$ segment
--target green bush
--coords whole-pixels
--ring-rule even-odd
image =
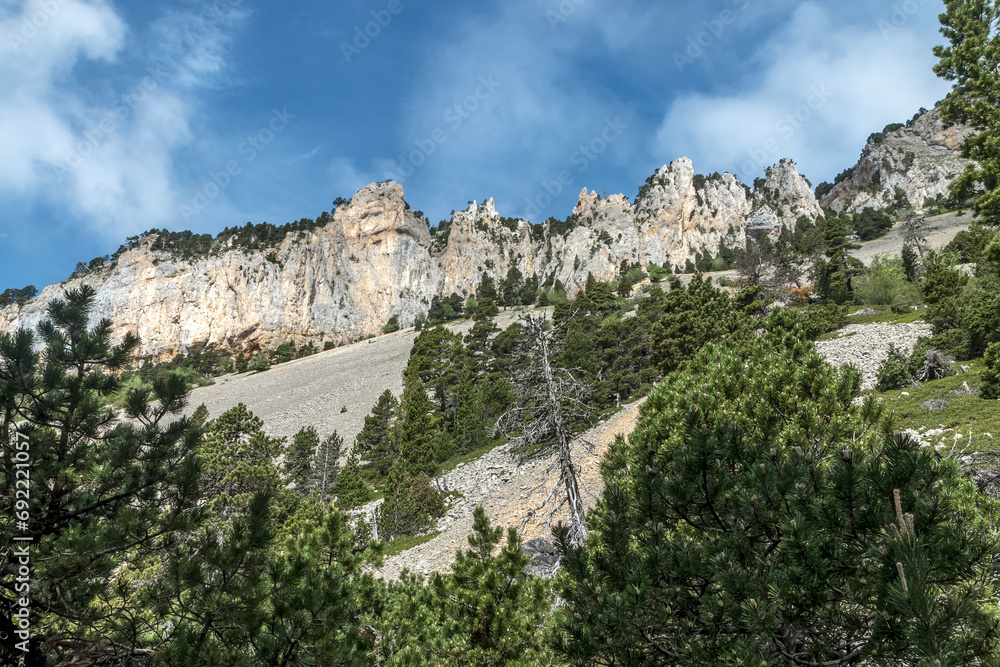
[[[400,330],[400,327],[397,315],[393,315],[388,321],[382,328],[382,334],[388,334],[396,332]]]
[[[911,357],[902,350],[894,345],[890,345],[888,357],[878,370],[876,389],[880,391],[898,390],[911,386],[915,380],[916,372],[911,362]]]
[[[271,367],[266,354],[260,354],[253,359],[248,365],[247,370],[257,373],[266,371]]]
[[[907,280],[902,259],[898,258],[890,258],[885,255],[876,255],[864,276],[856,280],[854,284],[854,293],[857,300],[864,305],[890,305],[895,303],[920,301],[922,296],[918,288]]]
[[[862,212],[855,215],[852,221],[852,227],[859,238],[864,241],[870,241],[883,236],[892,229],[894,222],[893,218],[883,211],[876,211],[871,208],[865,208]]]
[[[1000,343],[993,343],[988,348],[984,359],[986,367],[986,371],[983,377],[983,383],[980,389],[980,397],[991,400],[1000,399]]]
[[[820,304],[810,306],[805,310],[801,312],[798,319],[805,335],[810,340],[815,340],[824,334],[837,330],[847,325],[847,308],[831,302],[825,302]]]

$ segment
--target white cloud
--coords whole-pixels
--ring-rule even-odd
[[[652,147],[657,155],[690,155],[699,171],[731,171],[747,182],[762,174],[766,167],[787,156],[796,160],[801,171],[814,180],[828,179],[854,162],[867,136],[887,123],[907,120],[921,106],[931,105],[946,94],[949,86],[930,71],[934,61],[927,39],[932,25],[928,18],[934,8],[928,3],[921,7],[920,14],[905,18],[899,30],[885,31],[885,24],[873,21],[865,25],[835,25],[828,11],[812,1],[799,6],[785,27],[755,53],[752,61],[760,64],[761,72],[752,84],[737,92],[684,94],[673,99]]]
[[[173,13],[158,21],[125,67],[100,67],[101,63],[113,64],[128,48],[129,29],[105,0],[29,0],[0,8],[0,83],[6,91],[0,110],[0,192],[55,202],[109,240],[177,219],[177,195],[174,180],[174,152],[192,140],[191,122],[198,110],[198,89],[225,84],[225,55],[231,28],[241,20],[240,12],[205,14]],[[86,80],[81,79],[80,65],[89,61],[99,67],[88,67]],[[180,37],[188,29],[198,42]]]

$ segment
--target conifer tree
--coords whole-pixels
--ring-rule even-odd
[[[346,510],[362,505],[371,501],[374,495],[373,491],[366,482],[362,474],[362,469],[356,456],[352,451],[345,466],[336,477],[334,488],[339,506]]]
[[[397,434],[399,445],[399,456],[396,464],[406,468],[409,475],[424,473],[431,476],[435,471],[437,462],[435,458],[434,443],[437,431],[431,414],[434,406],[429,399],[423,383],[417,375],[407,377],[399,408],[400,420],[397,426]]]
[[[1000,33],[1000,7],[995,0],[945,0],[946,12],[940,16],[943,33],[951,46],[936,46],[933,53],[940,61],[933,69],[937,75],[954,83],[954,89],[941,104],[942,117],[948,123],[965,122],[978,131],[966,140],[962,148],[963,156],[972,160],[964,172],[951,186],[953,196],[960,200],[976,195],[975,211],[990,225],[1000,225]]]
[[[362,634],[356,619],[374,603],[375,583],[365,568],[378,563],[378,552],[366,547],[349,528],[347,517],[338,511],[325,511],[301,528],[278,549],[270,495],[263,490],[252,497],[245,512],[227,526],[221,538],[214,530],[174,550],[161,576],[156,579],[151,596],[158,618],[171,620],[169,624],[154,623],[149,634],[158,635],[158,659],[161,664],[179,667],[191,665],[231,665],[245,667],[316,664],[364,665],[372,642]]]
[[[50,303],[36,334],[26,329],[0,334],[0,403],[4,412],[0,432],[3,489],[0,525],[5,537],[0,554],[0,663],[55,664],[75,652],[114,645],[122,660],[142,660],[147,654],[131,623],[137,611],[131,604],[134,586],[119,592],[116,576],[130,567],[160,558],[176,535],[193,530],[205,516],[199,507],[198,464],[195,451],[201,432],[196,419],[174,418],[185,406],[188,387],[174,375],[155,380],[150,388],[131,391],[125,409],[132,422],[119,422],[105,403],[118,384],[115,375],[132,360],[140,341],[129,333],[116,345],[111,342],[112,323],[106,319],[88,327],[95,300],[94,290],[86,285]],[[22,562],[17,537],[30,537],[29,634],[18,637],[19,619],[13,616],[18,593],[15,580]],[[28,499],[21,493],[27,478]]]
[[[386,475],[393,462],[399,457],[394,430],[394,425],[399,403],[390,391],[386,390],[381,395],[369,415],[365,417],[364,426],[356,438],[351,454],[359,462],[364,461],[370,464],[366,473],[377,479]]]
[[[383,641],[375,648],[373,659],[379,664],[393,665],[424,664],[532,667],[551,663],[552,656],[547,644],[546,622],[553,604],[548,583],[525,572],[530,559],[524,554],[516,530],[507,529],[505,544],[501,545],[504,532],[502,528],[492,526],[481,506],[474,510],[473,533],[468,536],[469,548],[458,553],[449,573],[433,575],[429,586],[413,577],[403,579],[388,590],[385,610],[380,618],[370,620],[381,628]]]
[[[296,487],[303,488],[307,485],[312,477],[314,458],[320,445],[319,434],[313,426],[306,426],[299,430],[294,436],[285,453],[284,464],[285,475]]]
[[[920,665],[992,664],[998,652],[997,580],[981,575],[1000,565],[996,502],[981,495],[956,462],[893,432],[874,399],[855,407],[861,379],[856,369],[835,370],[795,334],[769,334],[743,350],[715,344],[700,352],[688,368],[667,378],[650,396],[632,437],[615,442],[601,466],[606,492],[590,517],[593,534],[585,549],[571,548],[565,529],[560,534],[566,569],[558,588],[568,604],[557,632],[560,652],[573,664]]]
[[[206,497],[210,498],[210,505],[225,519],[245,511],[254,495],[265,490],[276,499],[275,506],[286,506],[291,501],[283,491],[286,483],[274,461],[283,451],[285,439],[270,437],[264,431],[262,420],[255,416],[242,402],[208,424],[199,451],[202,462],[202,482]]]
[[[816,261],[813,272],[813,278],[817,294],[821,297],[839,304],[847,303],[853,296],[852,279],[864,274],[864,266],[861,261],[849,255],[849,251],[861,247],[848,239],[848,225],[839,218],[828,218],[825,230],[825,261]]]

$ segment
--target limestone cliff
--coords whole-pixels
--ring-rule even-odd
[[[864,149],[858,163],[846,173],[847,177],[820,198],[822,205],[838,212],[858,212],[868,207],[880,210],[893,206],[897,197],[897,189],[906,195],[906,205],[922,208],[926,200],[948,195],[948,189],[953,180],[964,170],[968,162],[960,153],[961,144],[975,131],[964,125],[946,127],[937,108],[921,113],[904,126],[889,126],[888,131],[872,135]]]
[[[718,254],[721,248],[745,245],[748,218],[757,210],[771,206],[776,221],[793,226],[801,215],[814,218],[819,210],[812,192],[789,160],[769,170],[764,192],[754,193],[730,174],[697,176],[690,160],[682,158],[654,173],[633,205],[623,194],[604,198],[585,189],[566,223],[537,225],[500,216],[492,199],[454,214],[445,246],[435,245],[427,221],[409,209],[401,186],[393,182],[372,184],[358,191],[350,203],[339,206],[329,223],[311,230],[289,233],[278,246],[252,251],[229,244],[188,261],[156,248],[156,236],[144,238],[108,267],[45,289],[30,303],[0,310],[0,331],[35,325],[44,317],[45,305],[68,289],[90,284],[98,294],[94,318],[111,318],[117,335],[134,330],[142,339],[142,357],[161,359],[211,346],[224,352],[267,350],[289,341],[296,344],[349,341],[376,334],[393,315],[406,327],[428,308],[435,295],[471,295],[485,272],[499,284],[512,268],[547,285],[559,279],[571,295],[577,291],[591,273],[599,280],[615,279],[622,264],[681,266],[700,253]]]

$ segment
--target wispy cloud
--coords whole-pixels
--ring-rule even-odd
[[[750,56],[760,67],[760,75],[736,91],[683,93],[671,103],[651,149],[660,154],[687,154],[696,161],[696,168],[703,171],[732,171],[746,181],[762,174],[766,167],[784,157],[794,157],[803,172],[815,179],[830,178],[854,161],[867,136],[886,123],[908,119],[921,105],[930,105],[945,95],[949,87],[933,75],[930,44],[918,32],[900,30],[887,34],[877,21],[848,25],[836,25],[827,9],[814,2],[801,3],[785,26]],[[933,3],[925,3],[913,21],[933,26]]]
[[[242,12],[206,10],[201,13],[171,12],[134,40],[136,53],[129,53],[129,28],[110,4],[101,0],[62,0],[55,2],[29,0],[0,8],[0,83],[6,91],[0,111],[0,192],[58,203],[94,231],[110,239],[119,239],[127,232],[158,225],[175,217],[176,184],[174,152],[192,141],[191,123],[199,108],[199,91],[232,82],[225,58],[232,31],[244,17]],[[84,63],[89,73],[86,82],[78,77]],[[129,56],[125,65],[118,62],[126,52]]]

